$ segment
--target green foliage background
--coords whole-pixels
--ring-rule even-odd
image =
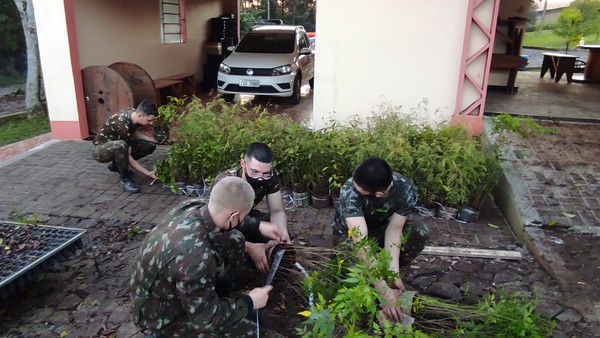
[[[282,114],[272,114],[260,107],[249,108],[239,104],[230,105],[221,100],[204,103],[197,98],[186,104],[175,101],[159,109],[159,115],[172,115],[174,110],[181,112],[170,132],[172,143],[167,160],[157,163],[157,175],[165,182],[183,181],[188,184],[207,183],[219,173],[237,164],[248,144],[257,141],[266,143],[272,148],[275,158],[274,165],[284,186],[300,191],[309,189],[313,192],[339,188],[350,176],[354,167],[369,157],[380,157],[388,161],[394,170],[412,179],[418,188],[421,202],[425,204],[436,202],[456,206],[467,203],[478,208],[497,182],[500,172],[497,152],[484,152],[478,139],[469,137],[463,128],[444,125],[436,129],[418,125],[392,108],[365,119],[353,119],[346,124],[330,123],[328,127],[318,131],[312,131]]]

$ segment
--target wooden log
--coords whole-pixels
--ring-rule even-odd
[[[134,105],[132,89],[127,81],[115,70],[105,66],[89,66],[82,70],[83,89],[84,91],[88,128],[91,134],[96,134],[105,124],[107,118],[122,109],[134,107]]]
[[[481,249],[467,248],[453,247],[442,247],[426,246],[421,254],[433,255],[450,256],[472,257],[477,258],[489,258],[496,259],[517,260],[521,260],[522,256],[520,252],[514,251],[497,250]]]

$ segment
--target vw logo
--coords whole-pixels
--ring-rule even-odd
[[[252,69],[247,69],[246,73],[248,76],[252,76],[253,74],[254,73]]]

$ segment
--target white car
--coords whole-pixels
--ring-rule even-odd
[[[266,25],[256,27],[246,34],[234,50],[220,65],[217,82],[218,91],[226,101],[230,101],[234,99],[235,94],[242,94],[289,97],[293,104],[299,103],[301,87],[308,82],[312,88],[314,84],[314,52],[303,27],[286,25]]]

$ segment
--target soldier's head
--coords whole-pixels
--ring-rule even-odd
[[[255,195],[254,191],[248,182],[238,177],[226,177],[216,183],[211,190],[208,206],[209,211],[216,225],[222,230],[227,231],[232,229],[239,225],[252,208]]]
[[[255,142],[248,146],[243,159],[240,162],[242,169],[242,177],[250,183],[252,187],[256,189],[262,185],[264,181],[271,179],[273,175],[272,160],[272,151],[265,143]]]
[[[355,190],[360,194],[365,196],[372,195],[378,198],[386,196],[391,191],[393,171],[387,162],[380,158],[369,158],[356,167],[352,177]]]
[[[145,100],[138,105],[135,111],[132,115],[132,119],[135,124],[146,126],[144,125],[153,125],[154,121],[158,114],[156,105],[155,105]]]

